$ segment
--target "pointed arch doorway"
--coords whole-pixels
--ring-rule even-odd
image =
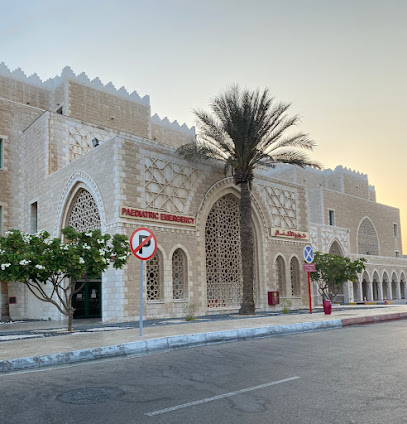
[[[66,226],[70,226],[79,232],[101,229],[100,216],[97,205],[91,193],[84,188],[80,187],[76,192],[72,199],[67,215]],[[89,318],[102,318],[102,277],[99,278],[88,280],[79,292],[74,295],[72,299],[72,305],[75,309],[74,315],[74,319]],[[77,287],[81,286],[85,280],[78,280],[76,284]]]
[[[242,296],[242,287],[243,281],[241,267],[242,262],[240,236],[240,218],[239,199],[232,194],[227,194],[216,201],[210,211],[206,222],[205,231],[206,270],[207,292],[207,305],[208,309],[228,308],[236,308],[240,307]],[[255,304],[257,304],[257,297],[258,290],[257,285],[258,279],[257,274],[258,270],[257,261],[257,247],[255,230],[253,227],[254,253],[254,282],[253,280]]]

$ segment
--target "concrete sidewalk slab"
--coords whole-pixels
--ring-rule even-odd
[[[385,307],[365,309],[345,308],[333,312],[331,316],[319,313],[311,314],[285,314],[269,316],[244,318],[236,318],[207,322],[193,322],[153,327],[145,327],[144,335],[140,338],[137,328],[99,332],[73,333],[33,339],[15,340],[0,343],[0,373],[11,372],[20,370],[37,369],[46,367],[122,356],[139,355],[188,347],[267,337],[328,329],[341,328],[345,326],[374,323],[407,318],[407,305],[392,305]]]

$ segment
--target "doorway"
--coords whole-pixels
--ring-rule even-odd
[[[97,279],[93,280],[87,281],[81,290],[73,296],[72,301],[72,305],[75,309],[74,315],[74,319],[93,318],[101,318],[102,314],[101,305],[101,279]],[[76,284],[77,287],[83,284],[83,280],[79,280]]]

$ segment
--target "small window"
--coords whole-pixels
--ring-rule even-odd
[[[398,257],[396,258],[400,257],[400,252],[399,251],[395,251],[395,257]]]
[[[397,224],[393,224],[393,227],[394,237],[398,237],[398,226]]]
[[[4,168],[3,167],[3,141],[0,137],[0,169]]]
[[[4,235],[3,234],[2,227],[2,215],[3,209],[2,211],[2,206],[0,206],[0,236]]]
[[[61,114],[62,116],[63,112],[63,108],[61,105],[56,111],[57,114]]]
[[[331,226],[335,226],[335,214],[333,210],[329,210],[329,225]]]
[[[31,204],[30,219],[30,233],[33,234],[37,233],[38,229],[38,211],[37,202],[35,202]]]

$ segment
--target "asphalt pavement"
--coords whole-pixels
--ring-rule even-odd
[[[311,315],[308,310],[294,311],[286,314],[266,311],[258,312],[256,316],[244,317],[234,314],[223,314],[199,317],[195,320],[187,322],[183,319],[144,320],[143,336],[139,335],[138,322],[113,323],[104,323],[99,320],[77,320],[74,324],[74,330],[71,334],[66,331],[66,323],[53,321],[24,321],[0,324],[0,373],[33,369],[122,356],[143,355],[155,352],[220,343],[331,329],[340,329],[346,326],[378,323],[391,320],[407,319],[407,306],[404,302],[385,305],[333,305],[332,315],[325,315],[320,307],[315,308]]]

